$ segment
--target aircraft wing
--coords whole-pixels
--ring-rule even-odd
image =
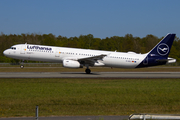
[[[91,57],[79,58],[78,61],[83,64],[89,64],[90,66],[94,66],[94,62],[95,63],[99,60],[101,60],[106,56],[108,55],[100,54],[102,55],[93,56]]]

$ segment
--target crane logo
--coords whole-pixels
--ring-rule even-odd
[[[169,48],[167,44],[163,43],[161,44],[157,47],[157,52],[161,55],[163,56],[168,54],[169,52]]]

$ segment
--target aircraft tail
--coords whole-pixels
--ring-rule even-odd
[[[172,58],[168,58],[168,56],[170,52],[170,50],[174,40],[176,34],[167,34],[152,50],[148,52],[146,57],[145,58],[136,68],[145,67],[160,65],[163,65],[167,63],[172,63],[172,61],[176,61],[176,60]]]
[[[175,37],[175,34],[167,34],[153,49],[149,52],[150,56],[160,56],[167,59],[168,56],[170,52],[171,47]]]

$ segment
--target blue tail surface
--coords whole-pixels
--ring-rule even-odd
[[[160,65],[166,64],[168,60],[168,56],[170,52],[170,50],[174,40],[176,34],[167,34],[153,49],[149,52],[148,52],[146,57],[145,58],[136,68],[145,67]]]

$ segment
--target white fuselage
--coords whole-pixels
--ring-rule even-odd
[[[122,52],[115,52],[107,51],[95,50],[83,49],[71,48],[63,47],[45,46],[41,45],[23,44],[13,45],[10,49],[5,50],[4,53],[7,57],[11,57],[12,58],[25,60],[40,61],[55,62],[62,63],[64,59],[65,60],[73,60],[86,59],[97,56],[104,55],[105,55],[102,59],[98,59],[95,63],[94,65],[89,65],[92,66],[105,66],[110,67],[129,68],[134,68],[140,64],[145,58],[148,55],[146,54],[138,54],[131,52],[126,53]],[[96,63],[97,61],[97,65]]]
[[[62,63],[64,67],[71,68],[81,68],[86,65],[87,69],[84,71],[88,74],[92,73],[88,66],[105,66],[109,67],[128,68],[138,68],[154,66],[167,64],[168,63],[172,63],[176,62],[176,59],[167,57],[169,56],[170,50],[171,47],[175,37],[175,34],[171,34],[169,33],[151,50],[148,53],[144,54],[137,54],[133,52],[127,52],[129,53],[121,52],[116,52],[97,50],[82,49],[72,48],[63,47],[45,46],[41,45],[23,44],[15,45],[8,49],[3,52],[4,55],[11,58],[26,60],[41,61],[53,62],[57,62]],[[21,69],[25,66],[21,65]]]

